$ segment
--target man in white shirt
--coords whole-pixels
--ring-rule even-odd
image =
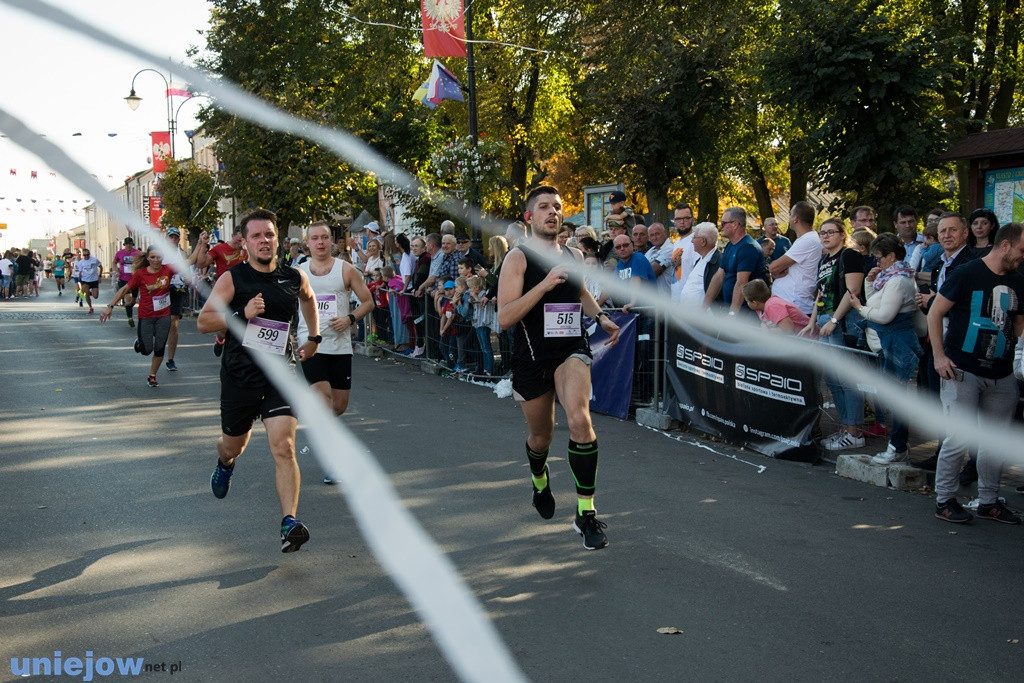
[[[815,210],[808,202],[799,201],[790,209],[790,225],[797,234],[797,238],[785,254],[770,263],[769,271],[774,280],[771,293],[792,303],[808,316],[813,311],[818,265],[822,252],[821,240],[813,228]]]
[[[651,225],[648,232],[650,246],[645,255],[650,262],[657,278],[656,283],[659,292],[667,295],[670,291],[670,286],[675,280],[675,273],[672,262],[673,245],[668,241],[668,233],[663,224],[655,222]]]
[[[683,202],[675,205],[673,223],[678,236],[673,242],[673,263],[676,268],[675,279],[681,283],[685,282],[696,258],[691,247],[693,236],[693,212],[691,207]]]
[[[672,285],[673,298],[687,307],[701,308],[703,304],[708,285],[718,269],[721,255],[717,248],[718,236],[718,231],[715,225],[709,222],[699,223],[692,231],[691,238],[691,250],[695,253],[697,258],[686,280],[677,282]]]
[[[0,259],[0,299],[6,299],[13,280],[13,262],[4,255]]]
[[[81,280],[81,289],[89,309],[87,313],[92,314],[94,311],[92,303],[93,298],[98,298],[99,288],[99,282],[102,277],[102,265],[99,260],[91,256],[90,249],[83,249],[83,258],[76,261],[74,268],[79,272]],[[78,305],[83,306],[80,300]]]

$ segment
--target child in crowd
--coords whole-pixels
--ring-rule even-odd
[[[757,313],[763,327],[789,333],[797,333],[809,324],[809,317],[793,304],[778,296],[772,294],[767,284],[762,279],[755,279],[745,284],[742,289],[742,294],[749,308]]]
[[[388,266],[372,270],[372,279],[368,287],[375,304],[373,312],[373,319],[374,327],[372,341],[391,342],[389,300],[387,289],[387,281],[384,274],[384,268],[390,270],[393,277],[394,271]]]
[[[455,370],[459,372],[468,372],[467,355],[471,349],[474,332],[472,322],[473,307],[470,294],[468,290],[468,277],[461,275],[455,279],[456,287],[453,303],[457,317],[453,325],[456,336],[457,352]],[[469,262],[468,267],[471,273],[473,264],[470,259],[464,259]]]
[[[435,300],[435,306],[440,318],[440,326],[439,333],[442,362],[451,367],[455,367],[456,337],[456,329],[454,325],[456,318],[455,308],[453,302],[456,292],[456,281],[449,280],[444,283],[443,294]]]
[[[482,357],[482,371],[485,376],[492,376],[494,369],[494,355],[491,340],[491,330],[500,331],[497,320],[494,302],[488,299],[484,291],[484,279],[478,276],[474,276],[468,279],[468,284],[470,299],[473,307],[472,316],[472,324],[478,340]]]
[[[877,234],[866,228],[859,228],[852,233],[851,239],[854,248],[864,256],[866,267],[866,272],[875,266],[875,257],[871,254],[870,247]]]
[[[930,283],[931,273],[940,262],[943,254],[943,247],[938,241],[938,234],[937,221],[928,221],[923,230],[924,244],[919,248],[914,250],[910,260],[909,266],[917,272],[919,277],[923,276],[927,278],[927,282]]]
[[[474,268],[475,264],[473,260],[469,258],[463,258],[457,262],[458,277],[466,278],[468,279],[474,275]]]

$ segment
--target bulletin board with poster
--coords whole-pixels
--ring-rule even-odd
[[[613,191],[624,191],[623,183],[612,184],[589,186],[584,187],[584,209],[586,224],[592,226],[600,232],[605,224],[604,219],[609,211],[608,198]]]
[[[1011,222],[1024,222],[1024,167],[985,171],[984,200],[984,205],[993,211],[1001,225]]]

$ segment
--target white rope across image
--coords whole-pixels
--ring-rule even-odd
[[[461,679],[479,681],[517,681],[525,679],[500,636],[448,558],[444,556],[402,504],[371,451],[325,408],[322,401],[304,381],[294,378],[281,358],[252,354],[268,377],[285,395],[306,427],[316,456],[325,470],[340,480],[367,545],[430,630],[442,653]],[[766,353],[785,353],[854,385],[867,384],[876,388],[879,399],[915,429],[940,438],[952,429],[969,445],[983,447],[1005,463],[1024,464],[1020,448],[1024,428],[990,424],[983,414],[946,415],[937,401],[916,394],[864,362],[836,362],[834,349],[786,335],[766,333],[755,325],[685,307],[652,290],[636,289],[602,270],[551,260],[548,265],[566,267],[579,277],[597,280],[607,292],[656,310],[662,318],[679,327],[691,326],[707,333],[748,339],[756,334]],[[329,129],[292,116],[231,84],[187,65],[173,63],[171,68],[214,99],[216,106],[269,129],[299,136],[328,148],[351,165],[376,175],[384,182],[415,193],[422,183],[347,132]],[[13,116],[0,109],[0,129],[17,144],[34,154],[91,197],[115,219],[150,237],[168,264],[185,273],[188,269],[176,248],[114,197],[58,147]],[[2,4],[28,13],[154,65],[168,65],[162,58],[43,2],[32,0],[0,0]],[[438,207],[458,216],[469,215],[490,234],[503,233],[505,224],[485,216],[475,207],[466,208],[461,200],[447,196]],[[245,328],[225,307],[220,309],[234,335],[241,337]]]

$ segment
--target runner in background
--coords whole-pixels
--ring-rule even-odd
[[[117,251],[114,258],[114,265],[118,276],[117,289],[119,290],[131,279],[136,255],[142,252],[135,246],[133,237],[128,236],[123,241],[123,248]],[[129,327],[134,327],[133,310],[137,296],[137,291],[130,291],[124,298],[125,309]]]
[[[134,350],[144,356],[153,355],[147,380],[148,385],[153,388],[158,386],[156,375],[162,361],[170,325],[170,280],[173,273],[171,268],[163,264],[162,257],[156,247],[151,247],[145,252],[139,251],[133,264],[130,278],[116,293],[105,311],[101,312],[100,321],[105,322],[111,317],[114,307],[133,291],[139,292],[139,322]]]
[[[209,249],[198,263],[199,268],[208,268],[211,264],[215,265],[216,276],[218,280],[230,269],[240,264],[248,259],[248,254],[245,247],[245,240],[240,226],[236,226],[230,241],[226,242],[221,242]],[[215,339],[214,350],[215,356],[220,357],[222,352],[225,339],[224,334],[218,333]]]
[[[315,356],[301,363],[302,372],[309,384],[323,399],[336,416],[341,416],[346,411],[349,401],[352,371],[352,331],[355,325],[373,310],[374,302],[361,274],[356,267],[340,259],[331,256],[332,238],[327,222],[315,222],[308,228],[306,242],[312,257],[294,267],[304,272],[316,297],[322,339]],[[297,335],[299,340],[309,338],[309,329],[304,318],[299,319]],[[350,311],[350,294],[355,294],[361,303],[354,311]],[[334,484],[331,476],[324,476],[323,484]]]

